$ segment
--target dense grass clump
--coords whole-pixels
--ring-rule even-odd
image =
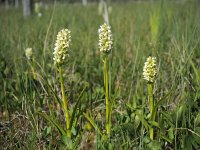
[[[0,111],[0,148],[5,149],[59,149],[63,148],[72,149],[185,149],[200,149],[200,41],[199,37],[200,33],[200,12],[198,3],[181,3],[162,1],[164,2],[116,3],[111,4],[109,15],[109,24],[112,30],[113,40],[112,50],[109,56],[109,62],[107,71],[109,90],[105,90],[104,81],[103,58],[98,46],[98,29],[104,22],[103,18],[98,11],[98,4],[90,4],[85,7],[79,4],[63,4],[49,5],[42,10],[42,16],[38,17],[36,13],[24,20],[21,9],[0,9]],[[64,28],[70,29],[72,41],[69,50],[69,56],[66,62],[62,64],[62,70],[64,93],[67,97],[69,118],[66,132],[65,110],[62,106],[63,102],[59,78],[60,78],[58,66],[54,64],[53,51],[57,33]],[[148,90],[147,82],[143,79],[143,67],[148,56],[156,57],[157,75],[150,92]],[[110,105],[112,105],[109,121],[109,137],[106,133],[105,128],[107,121],[106,116],[105,92],[109,97]],[[26,48],[32,48],[31,57],[27,58]],[[149,92],[153,102],[151,111],[149,108]]]

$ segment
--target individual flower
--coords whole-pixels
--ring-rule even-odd
[[[149,82],[153,83],[155,81],[157,74],[156,61],[156,57],[151,57],[150,55],[147,59],[147,60],[144,65],[143,72],[144,79],[148,81]]]
[[[71,31],[67,29],[62,29],[62,30],[58,32],[56,41],[54,51],[53,53],[54,55],[53,61],[54,59],[55,64],[59,65],[58,66],[63,64],[66,60],[66,59],[69,55],[68,53],[71,40]]]
[[[25,55],[28,60],[30,60],[31,59],[33,54],[32,49],[33,48],[26,48],[25,51]]]
[[[113,42],[111,30],[111,27],[105,23],[101,26],[100,27],[99,31],[98,29],[99,37],[99,46],[100,52],[105,52],[107,53],[111,51],[112,46]]]

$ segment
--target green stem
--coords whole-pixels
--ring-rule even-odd
[[[63,103],[61,104],[63,104],[62,108],[63,106],[65,116],[66,126],[67,134],[68,138],[71,138],[71,133],[69,128],[70,126],[70,121],[68,107],[67,99],[65,93],[64,85],[63,78],[63,71],[62,66],[59,67],[60,79],[61,89],[62,93],[62,97]]]
[[[104,63],[104,82],[106,94],[105,97],[106,95],[106,132],[109,136],[110,134],[111,119],[110,114],[111,116],[110,109],[109,94],[109,90],[108,86],[109,88],[108,83],[109,79],[108,72],[108,56],[105,56]]]
[[[154,107],[153,91],[153,83],[148,83],[148,92],[149,104],[150,116],[151,118],[152,114]],[[154,130],[152,126],[150,129],[150,139],[153,140],[153,136]],[[150,120],[153,121],[155,120]]]
[[[34,59],[33,58],[29,61],[31,61],[31,68],[33,76],[34,79],[37,80],[37,78],[35,70]]]

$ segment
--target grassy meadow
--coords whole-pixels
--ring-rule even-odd
[[[109,98],[112,105],[111,132],[108,136],[105,130],[105,117],[106,107],[105,103],[104,72],[102,57],[98,47],[98,29],[105,21],[100,13],[98,4],[92,3],[84,7],[80,4],[49,4],[47,9],[43,8],[41,18],[34,13],[26,19],[22,17],[22,8],[12,8],[8,9],[0,8],[0,149],[111,149],[132,149],[157,150],[161,149],[172,150],[182,149],[187,150],[200,149],[200,21],[200,4],[187,1],[183,3],[163,1],[162,2],[118,3],[112,3],[109,11],[109,22],[113,36],[113,47],[110,55],[109,72]],[[68,102],[68,110],[70,118],[70,138],[66,135],[65,120],[65,112],[62,107],[62,96],[58,69],[53,60],[53,51],[57,33],[64,28],[69,28],[72,38],[68,60],[63,66],[63,73],[65,92]],[[155,103],[155,120],[150,119],[147,83],[143,76],[144,63],[149,56],[157,57],[157,78],[155,82],[153,92]],[[26,58],[24,50],[28,47],[32,48],[33,55],[31,60]],[[148,138],[152,127],[154,138]]]

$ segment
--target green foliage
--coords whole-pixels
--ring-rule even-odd
[[[111,56],[109,77],[109,94],[112,106],[111,131],[110,137],[105,136],[105,94],[102,63],[98,48],[98,28],[103,22],[103,17],[98,15],[98,4],[89,4],[86,8],[79,4],[57,4],[54,11],[53,5],[49,5],[40,18],[35,14],[24,20],[20,9],[12,9],[8,10],[0,9],[0,117],[0,149],[118,149],[200,149],[200,85],[200,56],[199,47],[200,23],[199,25],[200,13],[196,3],[178,3],[163,1],[163,3],[152,2],[128,3],[122,4],[112,3],[112,12],[109,17],[114,43]],[[65,120],[61,106],[61,92],[57,68],[53,64],[53,49],[57,32],[61,29],[68,27],[72,32],[72,45],[67,66],[63,64],[63,73],[65,92],[69,102],[70,126],[72,137],[71,141],[66,137]],[[158,78],[155,83],[154,93],[155,105],[152,115],[154,122],[149,115],[149,109],[146,84],[142,77],[142,70],[145,59],[152,54],[152,50],[157,50],[156,54],[158,67]],[[33,58],[32,62],[26,59],[24,50],[28,47],[33,47]],[[154,140],[149,140],[149,127],[154,129]],[[155,42],[152,48],[150,41]]]

